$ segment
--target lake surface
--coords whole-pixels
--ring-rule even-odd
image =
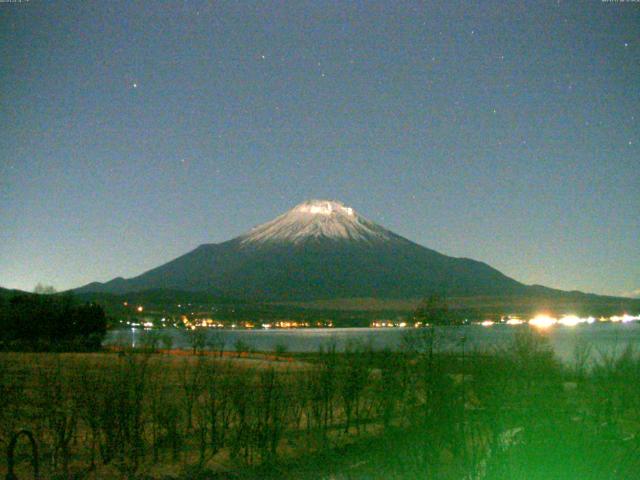
[[[256,351],[272,351],[281,344],[288,352],[313,352],[335,343],[337,350],[343,350],[351,343],[365,343],[377,350],[401,348],[405,337],[420,330],[397,328],[331,328],[329,329],[308,329],[206,330],[207,338],[210,342],[224,341],[226,350],[234,351],[236,342],[241,341]],[[572,327],[557,325],[542,332],[548,338],[557,356],[565,362],[572,362],[576,346],[585,342],[592,346],[592,357],[596,358],[602,354],[620,354],[629,344],[640,347],[640,322],[608,323],[582,324]],[[464,342],[466,350],[486,350],[508,345],[518,330],[532,328],[526,325],[512,326],[498,324],[488,327],[473,325],[454,327],[442,327],[437,329],[440,348],[447,351],[460,351]],[[109,331],[105,341],[106,345],[123,344],[131,346],[140,346],[149,332],[140,328]],[[190,344],[186,331],[170,328],[159,330],[160,335],[171,335],[174,348],[189,348]]]

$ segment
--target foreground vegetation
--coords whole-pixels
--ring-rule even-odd
[[[12,459],[3,455],[0,472],[4,476],[12,463],[18,478],[32,478],[33,456],[28,436],[35,440],[40,478],[169,478],[190,479],[221,478],[550,479],[587,479],[634,478],[640,466],[640,381],[640,357],[630,348],[619,358],[591,355],[586,344],[577,350],[573,365],[559,365],[543,338],[524,327],[512,343],[492,352],[469,352],[456,356],[440,353],[433,329],[410,331],[401,352],[374,352],[365,345],[354,345],[342,353],[331,346],[303,358],[248,358],[240,354],[222,355],[218,352],[179,355],[146,351],[83,354],[5,353],[0,355],[0,394],[4,402],[0,414],[1,451],[6,452],[17,432],[27,430],[17,441]]]

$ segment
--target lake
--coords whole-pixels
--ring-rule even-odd
[[[335,344],[338,350],[342,350],[351,343],[368,343],[376,350],[401,348],[405,336],[417,330],[408,328],[338,328],[310,329],[266,329],[246,330],[227,329],[205,330],[209,340],[220,339],[224,340],[226,350],[234,350],[236,342],[240,340],[256,351],[273,351],[279,344],[289,352],[313,352],[324,346]],[[571,327],[558,325],[541,332],[548,338],[557,356],[564,362],[571,363],[576,345],[586,342],[592,346],[592,356],[598,357],[601,353],[616,354],[622,352],[629,344],[640,346],[640,325],[637,321],[629,323],[606,323],[582,324]],[[459,351],[464,343],[467,350],[484,350],[508,345],[517,330],[532,328],[526,325],[516,326],[497,324],[489,327],[470,325],[455,327],[441,327],[437,329],[440,348],[449,351]],[[139,347],[148,331],[138,328],[109,331],[105,341],[106,345],[123,344]],[[171,335],[174,348],[190,348],[186,331],[170,328],[159,331],[163,335]]]

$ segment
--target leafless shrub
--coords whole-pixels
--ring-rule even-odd
[[[60,359],[56,358],[56,363],[51,366],[41,366],[38,372],[37,386],[38,394],[38,414],[41,418],[45,427],[45,434],[41,439],[50,445],[49,457],[53,471],[60,469],[65,476],[69,476],[70,444],[77,428],[79,413],[77,406],[72,397],[72,391],[67,387],[75,382],[64,369]]]
[[[186,416],[186,430],[190,432],[193,428],[193,408],[198,398],[204,389],[204,381],[205,362],[204,357],[198,356],[195,362],[191,362],[188,358],[183,360],[181,367],[179,370],[180,378],[180,385],[183,391],[183,397],[184,409]]]

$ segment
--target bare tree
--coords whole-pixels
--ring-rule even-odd
[[[57,291],[53,286],[49,285],[45,285],[41,283],[38,283],[34,288],[34,293],[44,295],[51,295],[57,293]]]

